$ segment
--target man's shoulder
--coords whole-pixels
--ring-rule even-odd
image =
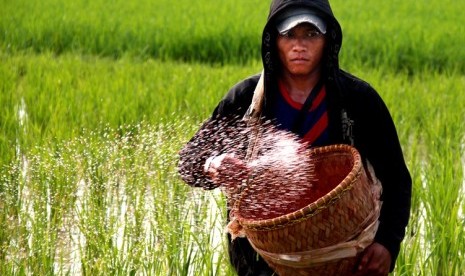
[[[237,94],[238,93],[242,94],[243,93],[247,93],[254,90],[257,84],[260,77],[260,73],[248,77],[238,82],[230,89],[229,93],[233,93]]]
[[[351,89],[357,90],[362,89],[374,90],[370,84],[366,81],[348,72],[341,69],[339,75],[339,79],[342,84]]]
[[[250,101],[253,95],[253,93],[258,82],[260,75],[261,74],[257,74],[248,77],[238,82],[233,86],[231,88],[228,92],[223,99],[223,101],[230,102],[241,102],[246,101],[246,102]]]
[[[381,100],[380,96],[377,90],[368,82],[352,74],[342,70],[340,70],[339,78],[339,82],[342,87],[341,92],[345,94],[345,98],[360,101],[377,101]]]
[[[371,84],[366,81],[347,72],[341,70],[339,76],[339,80],[342,87],[341,91],[343,94],[348,107],[359,112],[371,110],[371,111],[385,109],[385,104],[381,96],[375,88],[373,88]]]
[[[238,115],[243,115],[248,108],[251,102],[255,88],[259,80],[260,74],[256,74],[248,77],[240,81],[233,86],[223,98],[218,105],[213,114],[214,117],[220,114],[224,116],[233,114]]]

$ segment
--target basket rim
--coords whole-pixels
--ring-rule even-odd
[[[240,225],[247,229],[265,230],[274,229],[290,224],[296,223],[318,213],[322,210],[338,201],[345,192],[352,189],[354,183],[361,172],[362,166],[361,156],[356,148],[352,146],[344,144],[336,144],[333,145],[310,148],[310,155],[317,155],[329,152],[340,152],[349,153],[352,155],[354,163],[351,170],[343,180],[339,184],[326,194],[308,205],[300,209],[290,213],[273,218],[261,220],[250,219],[242,218],[235,214]],[[236,211],[240,204],[241,200],[239,199],[236,203]],[[242,193],[246,193],[248,189],[246,188]]]

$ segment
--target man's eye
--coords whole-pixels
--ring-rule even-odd
[[[323,34],[317,30],[311,30],[307,31],[303,32],[305,33],[300,33],[296,34],[296,33],[292,31],[288,31],[288,32],[284,34],[279,34],[283,37],[287,39],[294,39],[298,37],[303,38],[309,38],[311,39],[319,37],[319,36]]]
[[[312,38],[318,37],[321,33],[320,32],[316,30],[311,30],[313,31],[308,31],[307,33],[307,37]]]
[[[288,31],[288,32],[283,35],[285,38],[293,38],[294,36],[293,32]]]

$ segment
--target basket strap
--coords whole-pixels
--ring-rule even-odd
[[[250,105],[248,109],[245,114],[243,119],[247,121],[253,118],[257,119],[261,117],[262,110],[263,106],[264,96],[264,70],[262,70],[261,74],[258,81],[254,91],[252,100]]]
[[[260,139],[261,133],[260,127],[264,98],[264,80],[265,74],[263,69],[254,91],[252,101],[250,105],[243,118],[247,122],[248,126],[251,130],[248,146],[245,159],[248,162],[256,157],[257,144]]]

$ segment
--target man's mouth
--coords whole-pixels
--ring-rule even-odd
[[[290,60],[291,62],[300,63],[306,62],[310,61],[306,58],[300,57],[296,57],[298,58],[294,58]]]

